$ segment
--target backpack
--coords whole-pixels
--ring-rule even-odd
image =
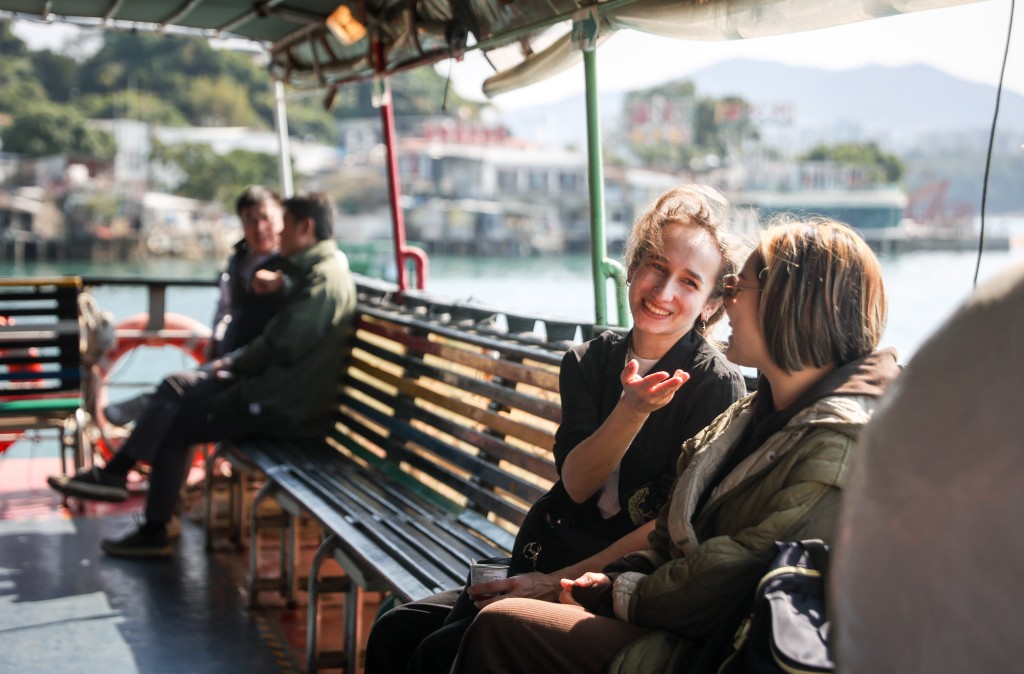
[[[828,567],[828,546],[818,539],[799,542],[776,542],[774,556],[757,586],[752,610],[736,632],[731,653],[718,670],[718,674],[803,672],[812,673],[834,672],[829,636],[829,624],[825,600],[825,592]]]

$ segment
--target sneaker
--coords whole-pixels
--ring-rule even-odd
[[[90,469],[83,469],[73,476],[61,475],[50,476],[47,480],[49,486],[64,495],[93,500],[115,502],[125,501],[130,496],[126,484],[126,476],[109,474],[98,468],[94,467]]]
[[[163,527],[153,527],[143,523],[134,531],[119,539],[104,539],[101,543],[102,549],[108,556],[126,558],[167,558],[173,553],[174,547],[170,541],[166,531]]]

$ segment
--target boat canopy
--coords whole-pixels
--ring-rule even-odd
[[[351,81],[373,78],[378,71],[374,43],[380,40],[384,55],[383,72],[388,74],[460,56],[472,48],[484,51],[498,72],[485,83],[484,92],[490,97],[540,80],[575,64],[581,55],[571,45],[572,18],[581,8],[596,10],[602,37],[622,28],[692,40],[729,40],[796,32],[904,13],[975,2],[980,0],[606,0],[584,4],[573,0],[381,0],[252,0],[0,0],[0,13],[8,18],[65,22],[116,29],[199,34],[208,38],[243,38],[260,44],[271,56],[270,69],[275,78],[299,90],[329,89]]]

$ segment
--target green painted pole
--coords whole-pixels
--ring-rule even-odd
[[[595,324],[600,325],[612,325],[608,320],[606,282],[607,277],[615,280],[616,290],[617,325],[625,327],[628,314],[625,290],[625,271],[620,263],[607,257],[607,249],[605,225],[603,162],[596,77],[596,49],[583,49],[585,74],[587,127],[588,145],[588,167],[591,228],[591,250],[595,308]]]
[[[585,74],[585,89],[588,147],[588,170],[590,214],[592,273],[594,286],[595,322],[599,325],[608,325],[605,276],[603,267],[606,245],[604,202],[604,192],[603,163],[596,76],[596,49],[584,49],[583,54]]]

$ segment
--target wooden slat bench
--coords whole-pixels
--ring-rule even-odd
[[[78,298],[83,284],[78,277],[53,278],[0,278],[0,434],[13,439],[22,431],[36,429],[64,429],[65,421],[81,413],[82,363],[80,349],[80,325],[78,317]],[[74,442],[72,447],[75,469],[84,464],[81,442]],[[62,436],[62,457],[65,472],[68,445]],[[77,428],[83,425],[80,418]]]
[[[350,362],[341,386],[336,431],[320,441],[287,441],[258,437],[222,444],[218,452],[232,460],[234,476],[258,475],[264,479],[247,516],[250,532],[250,601],[254,603],[260,589],[277,588],[292,601],[296,575],[296,524],[299,517],[309,516],[322,528],[323,540],[308,571],[309,631],[307,648],[309,670],[342,665],[354,672],[357,661],[361,591],[385,591],[406,602],[463,584],[470,560],[508,555],[518,526],[529,507],[557,477],[550,451],[560,415],[558,368],[564,349],[580,334],[590,335],[591,326],[503,314],[485,307],[439,303],[407,293],[400,305],[376,287],[361,282],[358,322]],[[278,578],[262,579],[255,574],[261,503],[271,497],[281,505],[281,570]],[[317,596],[327,590],[345,590],[344,653],[317,653]],[[320,563],[332,556],[346,573],[344,582],[319,578]],[[236,526],[241,523],[242,488],[236,485],[230,498]],[[212,482],[207,480],[207,519],[209,526]],[[542,323],[547,336],[534,332]]]

